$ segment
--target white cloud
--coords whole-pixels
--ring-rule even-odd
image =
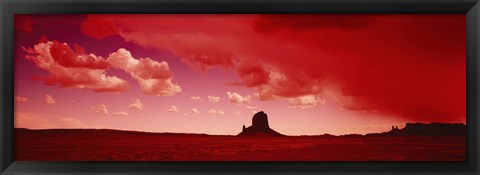
[[[195,113],[199,113],[199,112],[196,108],[192,108],[191,112],[197,114]]]
[[[45,98],[44,102],[47,104],[55,104],[55,101],[52,96],[51,96],[47,94],[46,96],[45,94]]]
[[[129,113],[128,113],[124,111],[121,111],[113,113],[113,115],[118,116],[129,116]]]
[[[287,100],[291,107],[302,108],[309,108],[317,106],[319,104],[324,104],[325,102],[325,100],[323,99],[319,99],[317,96],[313,95],[307,95],[305,96],[304,96],[292,98],[287,99]]]
[[[240,111],[237,111],[233,112],[233,115],[237,115],[237,116],[242,114],[242,112]]]
[[[132,109],[142,110],[144,107],[143,103],[138,99],[137,99],[135,100],[134,101],[134,102],[130,104],[129,105],[128,107]]]
[[[77,45],[74,47],[78,50],[75,51],[66,44],[55,41],[49,41],[44,43],[40,43],[31,48],[22,48],[27,54],[26,59],[33,61],[37,67],[48,72],[48,75],[44,77],[40,77],[37,79],[43,81],[48,85],[66,88],[90,89],[96,92],[122,92],[128,90],[128,82],[115,76],[107,76],[106,71],[110,65],[101,57],[91,54],[82,53],[84,49]]]
[[[201,100],[200,96],[191,96],[190,99],[193,100]]]
[[[208,96],[208,100],[213,103],[216,103],[220,101],[222,99],[220,97],[214,96]]]
[[[246,108],[249,109],[256,109],[260,107],[258,106],[251,106],[247,105]]]
[[[225,113],[225,111],[221,110],[210,109],[208,112],[209,114],[220,115],[224,115]]]
[[[101,114],[108,114],[108,110],[106,105],[105,104],[101,104],[94,107],[92,107],[90,108],[96,112],[96,113]]]
[[[133,78],[137,80],[142,90],[145,94],[150,94],[160,96],[169,96],[174,95],[178,93],[182,90],[180,86],[172,83],[173,75],[169,68],[168,63],[164,61],[158,62],[149,58],[144,58],[138,59],[134,58],[128,50],[121,48],[116,51],[118,52],[111,53],[106,61],[116,68],[121,69],[130,74]]]
[[[177,107],[173,105],[166,111],[171,112],[178,112],[179,111]]]
[[[215,109],[211,109],[207,112],[210,114],[216,114],[217,113]]]
[[[241,95],[235,92],[231,93],[233,92],[228,91],[227,94],[228,97],[230,102],[239,104],[243,104],[250,103],[251,99],[250,95],[244,96]]]
[[[60,43],[56,41],[49,41],[44,43],[40,43],[31,48],[22,48],[27,53],[26,58],[33,61],[37,67],[48,72],[47,77],[40,77],[39,80],[44,81],[46,85],[58,86],[64,88],[69,88],[90,89],[96,92],[123,92],[129,89],[128,82],[115,76],[108,76],[106,71],[110,68],[120,69],[130,74],[130,76],[137,80],[143,93],[160,96],[169,96],[177,94],[182,90],[179,85],[172,83],[173,75],[169,68],[168,63],[164,61],[160,62],[147,58],[142,58],[138,59],[134,58],[128,50],[121,48],[111,54],[105,59],[99,56],[84,53],[84,49],[77,45],[74,46],[75,51],[65,43]]]

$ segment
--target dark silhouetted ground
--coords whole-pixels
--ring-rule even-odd
[[[152,133],[106,130],[37,130],[15,129],[15,160],[20,161],[155,161],[278,161],[422,161],[464,161],[466,157],[466,136],[390,136],[386,135],[370,136],[331,136],[327,135],[321,136],[307,136],[259,137],[215,136],[195,134],[174,134]]]

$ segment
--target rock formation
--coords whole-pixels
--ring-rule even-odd
[[[262,111],[255,113],[252,119],[252,125],[249,127],[245,127],[245,125],[243,125],[242,132],[237,135],[239,136],[284,136],[270,128],[268,121],[268,119],[267,114]]]
[[[366,136],[465,136],[467,132],[466,125],[459,123],[407,123],[404,128],[400,129],[396,126],[392,126],[391,130],[387,132],[367,134]]]

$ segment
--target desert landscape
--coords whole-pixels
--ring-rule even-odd
[[[15,129],[15,160],[20,161],[136,161],[464,161],[466,157],[466,147],[465,124],[409,124],[403,129],[392,127],[391,131],[376,134],[335,136],[326,134],[317,136],[285,136],[270,129],[266,115],[258,113],[252,118],[252,125],[237,136],[220,136],[200,134],[154,133],[112,130],[76,129],[59,129],[39,130]]]
[[[15,14],[14,77],[14,159],[18,161],[465,161],[467,140],[466,43],[465,14],[67,14]]]

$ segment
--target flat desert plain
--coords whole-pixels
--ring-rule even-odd
[[[360,136],[302,136],[256,137],[219,136],[196,134],[151,133],[109,130],[76,130],[71,129],[39,130],[15,129],[15,145],[14,155],[16,161],[464,161],[466,157],[466,136],[376,136],[372,137]]]

